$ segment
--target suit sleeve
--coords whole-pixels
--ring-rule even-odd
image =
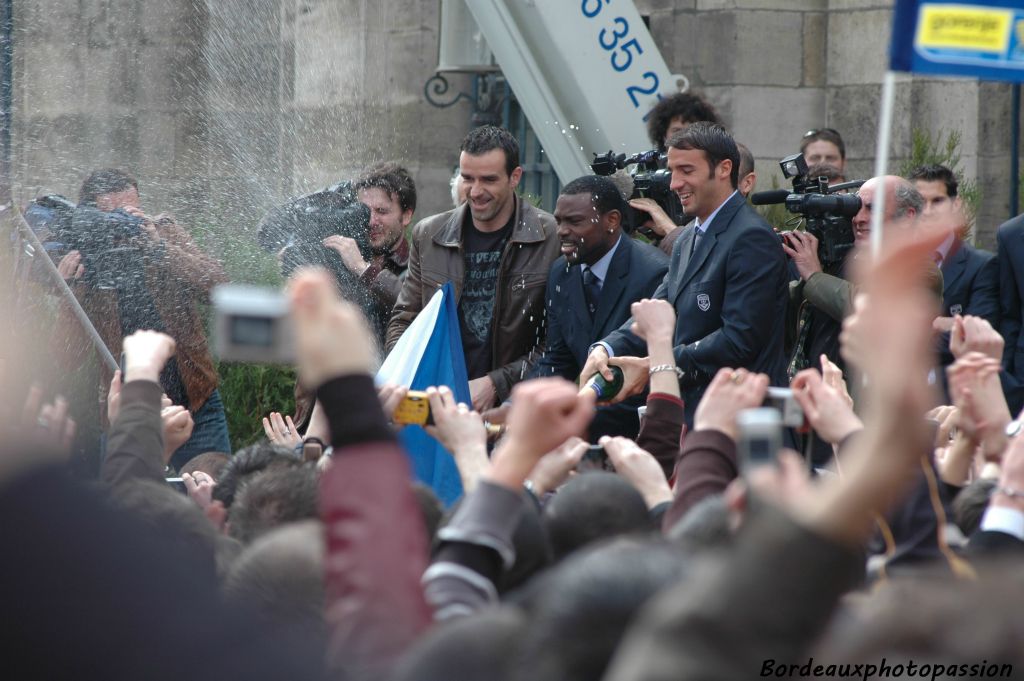
[[[615,356],[643,356],[647,354],[645,341],[636,336],[630,329],[633,322],[631,316],[620,328],[613,332],[601,342],[607,343],[613,350]],[[653,299],[668,300],[668,287],[667,283],[672,277],[676,262],[678,262],[678,257],[673,256],[672,263],[655,291],[649,298]],[[677,240],[677,245],[681,242]]]
[[[677,365],[686,372],[689,378],[713,376],[719,368],[750,365],[771,339],[779,295],[784,295],[780,284],[785,278],[785,258],[777,238],[768,230],[750,229],[736,237],[726,257],[726,291],[721,312],[722,326],[696,342],[674,347]]]
[[[1004,368],[1011,374],[1015,374],[1014,355],[1021,327],[1021,303],[1018,292],[1017,277],[1007,243],[1012,230],[1009,224],[1005,224],[997,231],[997,264],[999,280],[1000,318],[999,330],[1005,341],[1004,352]]]
[[[996,330],[1000,328],[999,267],[998,259],[988,254],[974,281],[965,314],[981,317],[989,321]]]
[[[423,235],[422,223],[419,223],[413,231],[408,270],[393,309],[386,333],[386,351],[391,352],[398,340],[422,309],[422,290],[423,284],[421,274],[420,249],[419,245]]]

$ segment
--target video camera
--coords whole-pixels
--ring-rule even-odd
[[[802,153],[786,157],[779,164],[786,179],[792,179],[793,191],[781,190],[772,190],[753,193],[750,201],[755,205],[784,204],[788,211],[802,217],[806,223],[805,230],[819,239],[818,256],[822,266],[827,268],[842,263],[848,253],[854,247],[855,237],[851,219],[860,211],[861,201],[857,195],[838,193],[864,184],[864,179],[830,186],[826,177],[811,178],[807,177],[808,167]]]
[[[675,224],[682,224],[686,218],[679,199],[671,189],[671,171],[665,168],[665,156],[657,150],[650,150],[629,156],[611,151],[601,155],[595,153],[591,168],[596,175],[607,176],[613,175],[617,170],[625,168],[631,165],[635,166],[630,174],[633,181],[633,191],[629,199],[648,198],[654,200],[665,212]],[[631,232],[648,219],[648,213],[628,206],[625,222],[627,231]]]
[[[336,250],[323,246],[323,240],[334,234],[354,239],[365,260],[372,256],[369,240],[370,209],[359,201],[351,182],[341,182],[325,189],[299,196],[271,209],[262,219],[257,230],[258,242],[265,251],[280,253],[281,273],[286,278],[299,268],[305,266],[319,266],[329,270],[336,278],[340,291],[350,300],[359,305],[369,317],[372,313],[374,303],[368,291],[358,285],[358,276],[347,269]]]
[[[26,210],[26,219],[31,224],[37,223],[50,229],[50,240],[44,244],[48,254],[58,260],[70,250],[80,251],[85,269],[84,283],[94,288],[124,290],[143,285],[144,279],[144,265],[140,242],[144,235],[142,228],[144,220],[121,209],[107,212],[87,204],[77,205],[62,195],[47,195],[34,200]]]
[[[343,182],[319,191],[299,196],[271,209],[262,219],[257,230],[257,238],[262,248],[273,253],[281,252],[282,274],[286,277],[299,267],[309,265],[322,266],[338,274],[348,274],[337,253],[321,243],[332,234],[354,238],[365,258],[369,256],[370,248],[368,237],[370,210],[358,200],[350,182]]]

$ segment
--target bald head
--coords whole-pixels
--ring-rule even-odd
[[[920,213],[923,207],[923,197],[910,182],[900,176],[888,175],[870,178],[862,185],[858,193],[862,203],[861,210],[852,218],[857,243],[860,247],[866,245],[869,239],[873,208],[880,188],[885,187],[885,212],[883,220],[887,222],[895,220],[914,220]]]

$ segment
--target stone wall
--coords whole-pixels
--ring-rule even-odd
[[[265,209],[282,198],[348,178],[373,161],[389,159],[404,162],[414,175],[419,192],[418,217],[450,208],[448,181],[469,122],[469,107],[464,103],[442,111],[427,105],[421,93],[436,64],[440,3],[405,0],[89,0],[69,5],[58,0],[34,0],[15,4],[15,91],[13,148],[14,184],[22,201],[44,192],[59,192],[76,199],[80,183],[92,168],[122,166],[139,178],[145,208],[175,212],[184,223],[209,225],[230,238],[244,238]],[[465,88],[468,83],[456,77],[454,87]]]
[[[189,222],[214,225],[227,234],[243,236],[266,207],[287,196],[348,177],[375,159],[401,159],[413,172],[420,192],[419,217],[448,207],[447,179],[457,160],[457,145],[469,126],[469,105],[440,110],[427,105],[422,90],[436,63],[440,0],[97,0],[32,0],[15,4],[14,179],[23,199],[48,190],[75,196],[80,181],[93,167],[123,165],[138,174],[148,208],[173,211]],[[873,169],[879,100],[889,37],[892,0],[635,0],[668,64],[713,100],[736,135],[756,153],[762,188],[769,187],[779,159],[797,150],[803,132],[831,125],[847,138],[850,177],[867,177]],[[893,168],[909,153],[912,129],[961,131],[962,168],[980,181],[985,199],[978,217],[979,241],[986,245],[1008,210],[1009,86],[900,76],[892,144]],[[468,79],[456,77],[452,87],[468,91]]]

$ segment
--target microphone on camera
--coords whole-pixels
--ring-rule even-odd
[[[754,193],[750,197],[752,205],[763,205],[780,204],[785,203],[786,199],[791,193],[790,190],[780,189],[768,190]]]

